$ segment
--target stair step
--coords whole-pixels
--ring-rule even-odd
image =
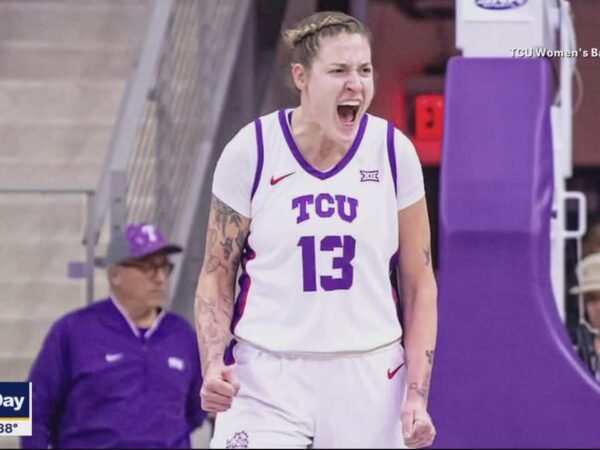
[[[35,1],[5,0],[0,3],[0,41],[19,40],[59,43],[68,44],[74,42],[87,43],[110,42],[137,48],[146,19],[146,10],[149,2],[133,1],[108,1],[102,0],[88,1],[55,1],[39,0]]]
[[[0,449],[16,449],[20,448],[20,442],[19,437],[15,436],[6,436],[1,438],[0,441]],[[200,448],[202,447],[197,447]]]
[[[0,318],[0,354],[34,358],[38,353],[45,337],[53,323],[54,319],[45,318],[25,319],[16,320]]]
[[[72,239],[50,241],[43,239],[36,239],[4,240],[0,241],[0,268],[0,285],[6,282],[31,283],[32,286],[39,282],[56,282],[63,283],[72,281],[68,277],[68,263],[74,261],[85,262],[85,248],[82,242],[83,236],[78,235]],[[106,273],[105,268],[96,268],[94,273],[95,279],[95,299],[108,296]],[[103,230],[93,253],[96,258],[105,256],[107,247],[108,232]],[[0,298],[4,297],[0,290]]]
[[[82,78],[96,80],[125,79],[131,71],[133,59],[132,50],[126,47],[106,47],[92,46],[66,47],[33,43],[6,42],[0,44],[0,73],[1,78],[50,80],[57,79],[75,79]]]
[[[0,158],[13,158],[31,162],[62,161],[76,161],[80,159],[92,159],[103,160],[109,145],[112,129],[112,124],[82,124],[78,123],[62,124],[34,123],[6,123],[0,124]]]
[[[0,279],[23,278],[31,278],[32,280],[61,278],[66,280],[68,273],[67,269],[69,261],[85,261],[85,249],[81,242],[80,237],[76,236],[72,240],[64,241],[49,241],[43,238],[30,237],[26,239],[0,241]],[[52,226],[52,220],[48,219],[48,226]]]
[[[31,367],[36,355],[15,355],[11,352],[9,353],[0,353],[0,377],[2,381],[26,381],[28,377]],[[1,443],[4,439],[4,436],[0,441]]]
[[[10,81],[2,80],[0,84],[0,122],[15,120],[22,121],[50,120],[55,121],[59,119],[106,121],[111,123],[115,121],[120,102],[124,92],[125,81],[58,81],[54,82],[38,81]]]
[[[86,305],[85,280],[58,280],[52,281],[24,279],[18,281],[2,281],[3,288],[0,296],[0,317],[5,320],[42,319],[54,320],[68,312]]]
[[[10,163],[3,162],[0,166],[0,187],[48,189],[49,188],[70,188],[93,189],[98,185],[99,179],[101,173],[103,162],[99,161],[60,163],[43,162],[21,163],[14,161]]]
[[[0,235],[2,239],[19,238],[26,236],[34,236],[47,239],[66,239],[75,236],[83,236],[86,224],[86,201],[82,194],[70,195],[46,194],[11,194],[0,192]],[[50,216],[52,219],[51,226],[48,225]]]

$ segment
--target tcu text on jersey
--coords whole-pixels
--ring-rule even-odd
[[[321,193],[317,195],[307,194],[292,199],[292,210],[298,209],[298,215],[296,219],[296,223],[300,223],[310,219],[309,209],[312,209],[320,218],[327,218],[331,217],[336,213],[343,220],[350,223],[357,217],[358,199],[341,195],[331,195],[327,193]]]

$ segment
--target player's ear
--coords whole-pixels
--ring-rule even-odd
[[[301,92],[306,85],[307,81],[307,70],[302,64],[298,63],[293,63],[291,66],[291,73],[294,84],[296,88]]]

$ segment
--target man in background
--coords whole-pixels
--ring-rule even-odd
[[[600,214],[596,214],[589,219],[588,222],[587,232],[586,233],[582,240],[582,256],[584,257],[590,254],[600,252]]]
[[[199,393],[202,382],[199,355],[194,330],[187,321],[163,309],[167,297],[169,276],[174,266],[168,255],[181,252],[182,247],[168,242],[157,226],[145,223],[127,225],[123,233],[117,233],[110,242],[106,260],[110,297],[65,315],[53,325],[30,372],[33,392],[33,436],[22,438],[22,447],[28,448],[190,448],[190,432],[202,424],[206,414],[200,407]]]
[[[579,282],[578,286],[571,289],[571,293],[581,296],[580,300],[582,304],[582,313],[580,318],[580,322],[577,329],[577,335],[576,346],[578,353],[596,380],[600,382],[600,252],[587,255],[582,259],[577,268],[577,277]]]

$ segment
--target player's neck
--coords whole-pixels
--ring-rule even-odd
[[[295,141],[305,160],[315,168],[321,170],[326,170],[333,166],[342,159],[348,150],[348,146],[330,139],[325,133],[323,129],[318,122],[309,118],[300,106],[293,113],[290,128]]]

